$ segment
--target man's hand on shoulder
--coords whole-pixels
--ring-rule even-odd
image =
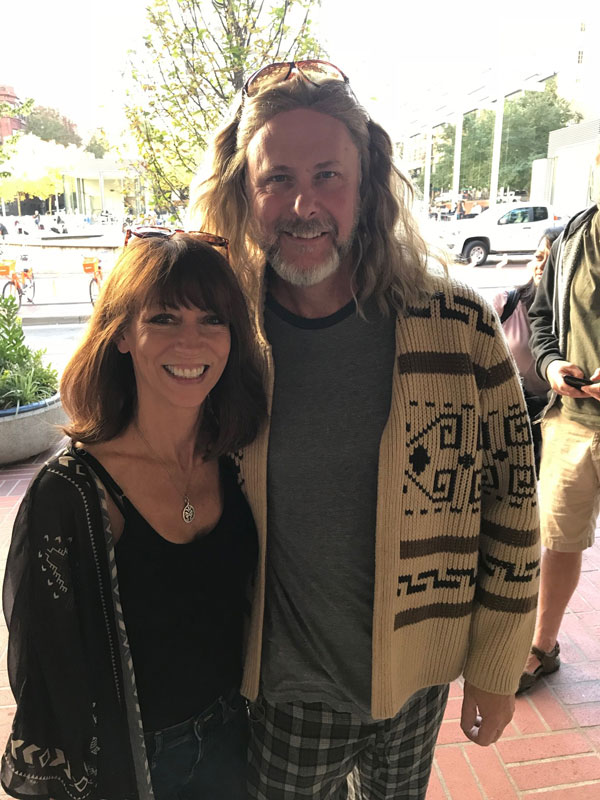
[[[461,728],[468,739],[482,746],[488,746],[498,740],[506,727],[513,717],[515,705],[515,695],[502,695],[490,693],[479,689],[465,680],[461,719]]]

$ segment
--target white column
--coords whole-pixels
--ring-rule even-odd
[[[499,172],[501,149],[502,132],[505,100],[503,92],[499,92],[496,105],[492,160],[490,184],[490,203],[495,203],[498,194]]]
[[[64,210],[66,214],[72,212],[71,180],[67,180],[67,176],[63,174],[63,184],[64,198],[65,208]]]
[[[101,211],[105,211],[105,202],[104,179],[103,174],[101,171],[99,174],[99,187],[101,203]]]
[[[5,201],[4,200],[0,198],[0,203],[2,211],[2,216],[5,217],[6,215],[5,205]]]
[[[426,142],[424,181],[423,196],[423,200],[425,204],[425,209],[428,211],[430,199],[431,177],[432,167],[432,131],[431,127],[428,127],[426,133]]]
[[[463,113],[462,111],[456,114],[455,131],[454,154],[452,192],[455,197],[460,193],[460,173],[462,146],[463,120]]]

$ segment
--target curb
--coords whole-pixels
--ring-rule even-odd
[[[81,324],[87,322],[90,317],[93,309],[89,303],[71,303],[70,302],[57,304],[49,303],[34,305],[23,305],[20,310],[19,315],[22,321],[23,326],[47,325],[62,324]]]
[[[72,316],[59,316],[37,317],[21,317],[23,327],[65,324],[83,324],[87,322],[91,315],[87,314],[88,315]]]

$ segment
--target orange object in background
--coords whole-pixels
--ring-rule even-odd
[[[83,257],[83,268],[84,272],[91,275],[89,287],[89,294],[92,305],[94,305],[101,289],[103,278],[102,269],[100,263],[100,259],[96,257]]]
[[[99,259],[97,258],[84,257],[83,262],[83,268],[84,272],[89,273],[95,273],[99,266]]]
[[[16,260],[4,259],[6,260],[0,260],[0,277],[8,277],[15,271],[16,265]]]

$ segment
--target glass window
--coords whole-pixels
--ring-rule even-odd
[[[542,221],[548,219],[548,209],[545,207],[533,207],[533,217],[534,221]]]
[[[504,216],[499,219],[498,224],[502,225],[513,224],[521,224],[529,221],[529,210],[527,207],[522,209],[514,209],[506,213]]]

